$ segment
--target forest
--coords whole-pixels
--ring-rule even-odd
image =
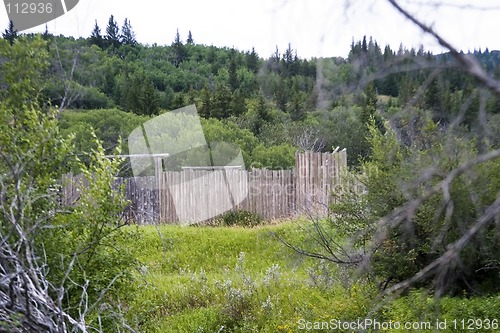
[[[492,83],[500,79],[500,52],[490,49],[434,54],[423,49],[379,45],[375,37],[365,36],[352,42],[348,57],[302,59],[292,44],[269,55],[233,48],[197,44],[195,30],[184,37],[173,31],[170,45],[145,45],[138,43],[128,18],[121,27],[112,15],[102,31],[97,21],[86,39],[52,35],[47,29],[43,34],[18,34],[10,23],[0,39],[0,245],[0,332],[263,332],[330,331],[334,322],[339,331],[354,331],[340,323],[373,317],[380,322],[449,322],[444,332],[459,332],[472,328],[479,332],[495,332],[499,324],[500,262],[500,88]],[[346,184],[363,184],[363,194],[346,187],[336,194],[327,217],[305,215],[291,221],[264,221],[248,212],[231,212],[209,226],[131,226],[120,215],[127,203],[113,186],[113,176],[131,176],[123,161],[101,157],[128,151],[127,138],[131,131],[153,117],[194,103],[198,110],[207,142],[233,142],[241,148],[246,168],[293,169],[295,151],[332,152],[338,147],[347,149],[349,171],[344,175]],[[62,207],[57,195],[62,174],[83,173],[91,182],[74,207]],[[412,331],[395,327],[391,332]]]
[[[350,164],[354,166],[369,155],[366,123],[374,116],[379,127],[386,118],[396,122],[406,121],[393,116],[409,104],[426,112],[441,127],[447,126],[476,87],[474,80],[464,72],[459,71],[448,54],[434,55],[423,50],[406,49],[402,44],[398,50],[379,45],[370,37],[352,43],[348,58],[301,59],[289,43],[287,49],[262,58],[253,49],[245,51],[196,44],[191,31],[184,42],[177,31],[171,44],[167,46],[137,44],[130,22],[126,19],[121,29],[112,15],[103,34],[97,22],[89,37],[76,40],[70,37],[52,36],[48,31],[41,36],[46,41],[50,64],[43,76],[43,98],[45,103],[66,111],[61,113],[61,130],[67,133],[77,133],[76,146],[83,151],[90,149],[90,127],[94,129],[108,151],[113,149],[121,135],[124,140],[132,129],[147,118],[194,103],[205,121],[207,142],[220,141],[246,142],[243,149],[247,167],[288,168],[292,166],[292,157],[296,149],[331,151],[339,146],[348,150]],[[500,52],[486,50],[473,53],[494,77],[500,75]],[[487,100],[487,113],[494,115],[498,113],[499,102],[493,97]],[[470,111],[462,124],[472,130],[476,115]],[[415,94],[424,83],[427,88],[417,99]],[[412,134],[400,132],[409,144]],[[476,96],[471,102],[477,106],[480,98]],[[4,34],[6,39],[10,39],[8,29]],[[405,130],[393,123],[399,131]]]

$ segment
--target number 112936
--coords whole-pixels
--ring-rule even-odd
[[[8,14],[33,14],[37,13],[42,14],[49,14],[53,12],[53,6],[51,2],[46,3],[40,2],[23,2],[21,3],[6,3],[6,7]]]

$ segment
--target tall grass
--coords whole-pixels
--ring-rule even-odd
[[[378,291],[374,284],[365,279],[356,281],[342,268],[329,263],[302,257],[282,245],[271,233],[278,231],[293,243],[308,242],[307,235],[293,223],[253,228],[229,227],[182,227],[178,226],[142,227],[142,239],[135,244],[142,264],[137,273],[140,277],[141,284],[134,287],[134,299],[128,305],[129,320],[139,332],[301,332],[305,331],[316,332],[332,331],[324,327],[307,330],[299,323],[328,322],[332,320],[353,321],[367,317],[376,318],[381,321],[398,320],[417,320],[421,318],[451,318],[464,309],[481,309],[467,312],[470,317],[476,313],[485,316],[500,312],[500,300],[493,298],[483,300],[443,299],[441,308],[427,305],[433,299],[423,292],[416,291],[390,304],[383,306],[376,312],[372,312]],[[449,327],[439,332],[459,332]],[[338,333],[354,331],[338,329]],[[485,329],[477,331],[493,332]],[[489,312],[484,309],[494,309]]]

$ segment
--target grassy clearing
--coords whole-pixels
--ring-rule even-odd
[[[144,332],[299,332],[307,331],[324,332],[332,330],[321,328],[307,330],[301,323],[336,320],[355,321],[361,318],[375,318],[381,321],[414,321],[424,319],[435,321],[436,316],[453,320],[461,313],[486,317],[500,313],[500,300],[496,298],[468,300],[445,298],[439,314],[431,297],[422,292],[414,292],[371,314],[373,303],[378,291],[374,285],[365,281],[353,283],[344,269],[327,263],[301,257],[281,244],[271,233],[278,231],[295,244],[308,242],[303,231],[299,230],[293,222],[279,225],[253,228],[229,227],[195,227],[163,226],[158,229],[151,227],[141,227],[142,238],[136,245],[142,263],[140,283],[135,290],[133,300],[129,304],[130,321],[135,323],[137,329]],[[461,332],[448,326],[443,332]],[[409,330],[386,330],[399,333]],[[353,332],[341,329],[336,332]],[[475,331],[494,332],[483,329]]]
[[[131,306],[135,322],[140,324],[143,331],[150,332],[291,332],[296,330],[298,320],[302,318],[330,318],[337,312],[345,312],[347,308],[353,313],[359,315],[364,311],[358,302],[345,302],[350,298],[357,298],[356,288],[346,289],[332,274],[335,267],[299,256],[281,244],[271,233],[278,231],[296,243],[305,241],[304,234],[291,223],[281,225],[253,228],[227,227],[194,227],[162,226],[158,230],[153,227],[142,227],[142,240],[137,245],[143,265],[140,270],[144,273],[142,283],[137,289],[137,295]],[[332,303],[336,298],[338,304]]]

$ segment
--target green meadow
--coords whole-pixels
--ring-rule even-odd
[[[446,319],[446,330],[441,327],[440,332],[465,332],[463,319],[490,319],[489,330],[482,321],[482,327],[475,326],[477,332],[494,332],[495,318],[500,312],[500,299],[496,297],[467,299],[463,298],[443,298],[437,305],[432,296],[423,291],[413,291],[393,301],[379,297],[380,292],[376,284],[355,271],[323,261],[302,256],[282,244],[276,237],[276,233],[294,244],[312,244],[303,229],[305,221],[248,228],[234,227],[139,226],[140,239],[134,244],[140,264],[137,270],[137,284],[129,289],[133,295],[126,306],[128,319],[138,330],[146,332],[337,332],[377,331],[406,332],[434,331],[437,319],[442,324]],[[397,327],[410,323],[414,329]]]

